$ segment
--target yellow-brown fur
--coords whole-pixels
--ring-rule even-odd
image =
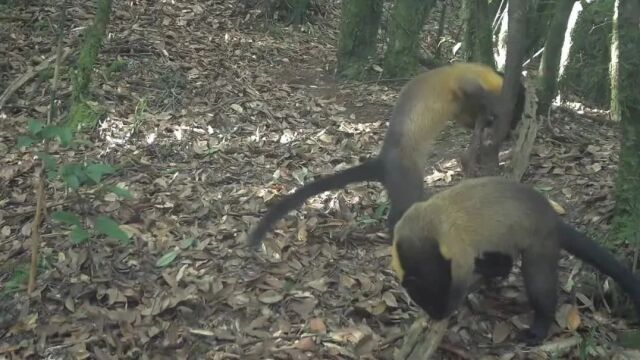
[[[476,108],[470,105],[466,97],[475,95],[465,93],[468,86],[479,85],[486,91],[499,96],[502,86],[503,78],[490,67],[486,65],[477,63],[457,63],[422,73],[408,83],[401,92],[400,99],[406,97],[412,100],[401,111],[410,115],[399,118],[396,122],[400,127],[399,133],[403,137],[400,141],[402,156],[411,166],[423,166],[428,154],[428,148],[445,127],[449,121],[454,121],[463,127],[472,129],[478,116]]]

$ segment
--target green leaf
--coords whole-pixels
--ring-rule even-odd
[[[193,238],[187,238],[189,239],[184,239],[179,243],[179,247],[180,249],[185,250],[191,247],[195,243],[195,239]]]
[[[73,134],[71,128],[64,126],[62,126],[58,128],[57,136],[59,139],[62,146],[66,147],[72,142],[73,138]]]
[[[81,226],[81,222],[79,217],[74,213],[66,211],[56,211],[51,214],[51,218],[55,221],[63,223],[68,225],[72,225]]]
[[[543,192],[547,192],[553,190],[553,188],[552,186],[544,185],[538,185],[534,186],[538,191]]]
[[[104,174],[112,174],[115,170],[114,168],[106,164],[93,164],[86,167],[85,174],[92,180],[96,183],[100,183],[101,179]]]
[[[180,252],[180,250],[179,249],[175,249],[165,254],[157,260],[155,265],[158,267],[164,267],[168,265],[175,260],[175,259]]]
[[[127,233],[120,229],[119,224],[113,220],[107,217],[103,216],[97,216],[95,226],[98,231],[103,234],[116,239],[124,243],[129,243],[129,236]]]
[[[365,218],[360,220],[360,223],[367,225],[372,224],[374,224],[378,222],[378,220],[370,218]]]
[[[58,173],[55,171],[47,171],[47,179],[49,180],[53,180],[57,178],[58,177]]]
[[[90,236],[89,232],[82,228],[76,225],[70,233],[70,238],[74,243],[79,244],[80,244],[86,241]]]
[[[37,140],[31,137],[27,136],[19,136],[17,140],[17,146],[20,147],[28,147],[35,143]]]
[[[132,199],[133,195],[126,189],[116,186],[108,186],[107,185],[106,190],[113,193],[121,198],[126,199]]]
[[[63,179],[66,185],[73,190],[77,190],[80,186],[80,182],[79,178],[75,175],[74,174],[70,174],[63,177]]]
[[[46,139],[53,139],[57,137],[59,137],[60,127],[52,125],[44,127],[43,127],[41,132],[41,136]]]
[[[56,159],[47,153],[43,152],[39,151],[41,152],[37,152],[37,155],[42,161],[46,170],[49,171],[55,170],[56,166]]]
[[[27,124],[29,132],[33,135],[37,135],[42,131],[44,127],[44,123],[34,119],[29,119]]]
[[[388,207],[386,203],[383,203],[377,207],[374,213],[373,218],[378,219],[382,219],[383,217],[384,212],[387,208]]]

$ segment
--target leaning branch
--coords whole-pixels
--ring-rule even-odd
[[[54,54],[32,69],[18,78],[14,80],[0,96],[0,110],[2,108],[10,96],[14,93],[27,82],[32,79],[44,70],[48,68],[51,64],[58,56],[57,54]],[[61,62],[71,53],[71,49],[65,48],[61,56],[60,61]]]

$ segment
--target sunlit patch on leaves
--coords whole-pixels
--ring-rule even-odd
[[[293,171],[291,174],[297,181],[300,185],[303,185],[305,183],[305,179],[309,173],[309,172],[308,168],[305,167],[301,169]]]
[[[284,298],[282,294],[274,290],[267,290],[258,296],[259,301],[265,304],[273,304],[279,302]]]

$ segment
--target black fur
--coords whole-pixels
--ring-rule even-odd
[[[330,190],[342,188],[351,183],[365,181],[379,181],[382,177],[382,166],[380,158],[374,158],[356,166],[347,169],[324,177],[304,185],[291,194],[287,195],[270,208],[248,235],[249,245],[254,246],[259,245],[266,232],[269,231],[272,224],[285,215],[291,210],[303,204],[306,199],[317,194]]]
[[[640,315],[640,282],[631,270],[619,262],[609,251],[580,232],[565,223],[561,223],[559,228],[561,247],[570,253],[593,266],[603,273],[614,279],[621,287],[634,301],[634,307]]]
[[[506,277],[510,273],[513,266],[513,259],[509,255],[497,252],[486,252],[482,254],[482,257],[475,258],[475,265],[474,272],[479,274],[488,279]]]
[[[401,261],[405,269],[405,275],[403,279],[402,284],[413,301],[427,312],[429,316],[436,320],[441,320],[450,315],[451,310],[449,295],[452,284],[451,269],[451,262],[443,257],[440,252],[436,241],[425,241],[421,243],[423,249],[406,249],[402,248],[405,244],[399,243],[398,253]],[[426,257],[412,256],[412,254],[426,254]]]

